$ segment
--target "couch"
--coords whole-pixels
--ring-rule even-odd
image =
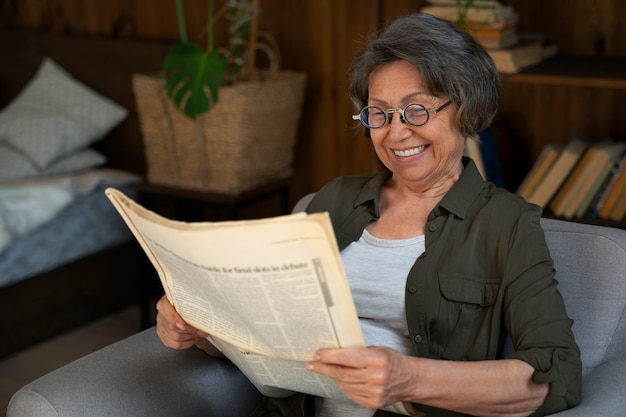
[[[209,357],[197,349],[182,351],[171,350],[163,346],[152,328],[91,354],[31,382],[16,393],[9,404],[7,417],[100,416],[168,416],[205,417],[244,416],[259,401],[259,395],[253,386],[226,361]],[[560,417],[597,416],[624,416],[626,412],[626,286],[626,230],[550,219],[542,219],[547,241],[555,262],[557,277],[570,317],[575,320],[573,331],[582,351],[583,371],[583,389],[582,402],[578,407],[555,414]]]

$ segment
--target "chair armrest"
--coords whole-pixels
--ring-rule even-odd
[[[292,211],[292,213],[296,213],[305,211],[306,208],[311,201],[315,195],[315,193],[311,193],[306,195],[296,202]]]
[[[247,415],[260,400],[260,395],[254,386],[228,360],[212,358],[195,347],[184,351],[169,349],[163,345],[156,334],[155,329],[151,328],[100,350],[58,369],[30,383],[18,391],[11,399],[7,412],[7,417],[132,416],[142,417],[201,416],[234,416]]]
[[[583,389],[581,402],[577,407],[550,415],[556,417],[622,416],[626,414],[626,358],[614,361],[606,362],[589,373],[583,378]]]

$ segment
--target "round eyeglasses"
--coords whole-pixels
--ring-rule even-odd
[[[395,108],[384,110],[377,106],[367,106],[362,109],[358,115],[352,115],[353,120],[359,120],[366,128],[373,129],[377,129],[382,127],[387,123],[391,123],[392,117],[392,113],[400,113],[400,120],[402,123],[406,122],[413,126],[424,126],[428,121],[430,116],[438,113],[452,103],[451,99],[437,109],[433,110],[428,110],[424,105],[413,103],[408,105],[403,109],[399,108]]]

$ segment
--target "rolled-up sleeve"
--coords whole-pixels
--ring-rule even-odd
[[[549,393],[542,406],[532,416],[544,416],[576,406],[580,403],[581,383],[580,367],[576,365],[578,355],[576,351],[566,348],[553,348],[551,349],[537,349],[517,352],[509,357],[528,362],[535,370],[532,379],[535,384],[550,384]]]

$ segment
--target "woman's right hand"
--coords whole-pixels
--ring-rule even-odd
[[[175,349],[185,349],[198,344],[204,344],[207,334],[186,323],[183,319],[176,311],[165,295],[157,302],[156,331],[162,342],[168,347]]]

